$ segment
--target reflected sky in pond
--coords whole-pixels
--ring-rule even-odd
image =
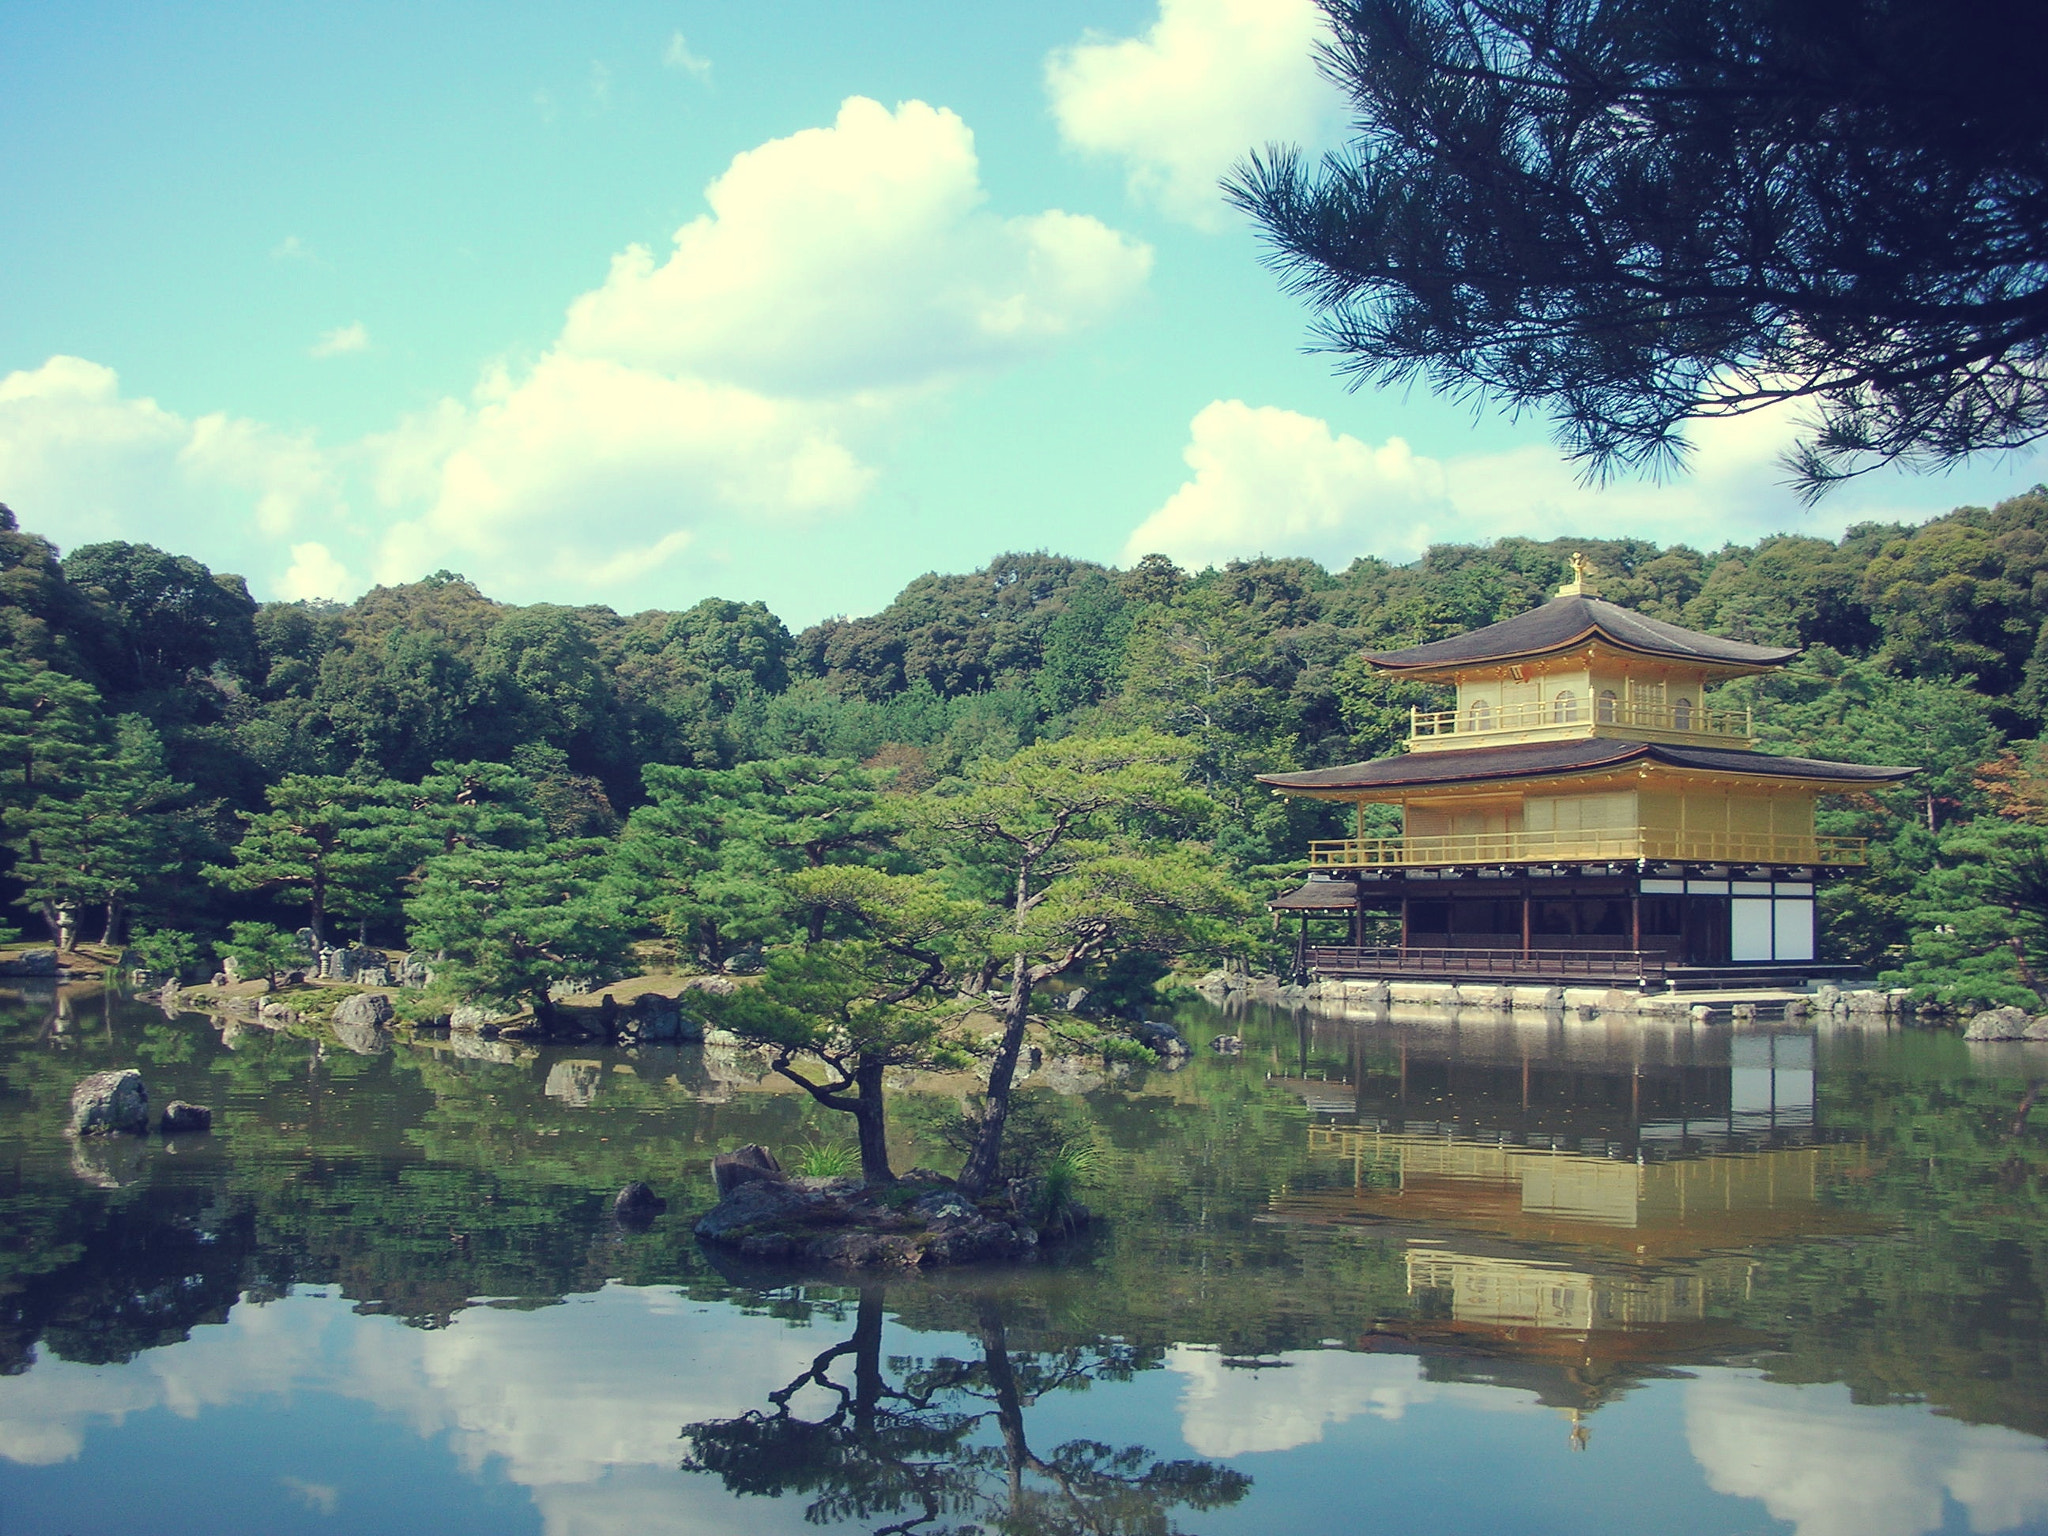
[[[0,1349],[0,1531],[161,1531],[793,1532],[806,1530],[1255,1531],[1787,1531],[1824,1536],[2048,1531],[2042,1296],[2044,1138],[2023,1106],[2048,1050],[1978,1054],[1940,1035],[1641,1030],[1557,1021],[1331,1019],[1184,1010],[1189,1034],[1243,1033],[1247,1053],[1116,1079],[1069,1064],[1040,1076],[1041,1122],[1090,1129],[1105,1149],[1104,1228],[1053,1264],[1013,1273],[830,1282],[721,1268],[687,1237],[713,1151],[750,1138],[788,1147],[819,1129],[800,1104],[736,1063],[686,1052],[456,1055],[443,1044],[368,1052],[74,996],[66,1019],[34,997],[7,1009],[0,1041]],[[204,1142],[75,1148],[54,1132],[72,1080],[110,1063],[141,1065],[156,1092],[214,1102],[222,1130]],[[644,1234],[615,1227],[605,1197],[630,1177],[648,1177],[675,1205]],[[945,1100],[902,1099],[904,1145],[930,1127]]]

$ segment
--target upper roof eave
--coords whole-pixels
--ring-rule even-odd
[[[1365,659],[1382,670],[1415,673],[1443,671],[1531,659],[1564,652],[1595,638],[1634,654],[1736,671],[1763,671],[1779,666],[1798,654],[1798,647],[1760,646],[1687,630],[1581,594],[1566,594],[1525,612],[1463,635],[1393,651],[1368,654]]]

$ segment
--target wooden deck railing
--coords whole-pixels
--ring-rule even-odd
[[[1310,864],[1321,868],[1384,868],[1470,864],[1624,861],[1647,859],[1685,862],[1852,866],[1865,864],[1866,839],[1699,831],[1673,832],[1632,828],[1609,831],[1529,831],[1371,839],[1318,840],[1310,844]]]

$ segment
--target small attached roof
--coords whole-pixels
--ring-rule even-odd
[[[1270,910],[1311,912],[1351,910],[1359,903],[1359,887],[1355,880],[1311,877],[1297,889],[1271,899],[1267,904]]]
[[[1411,673],[1529,659],[1568,650],[1596,638],[1622,650],[1659,658],[1747,670],[1763,670],[1784,664],[1798,653],[1797,648],[1754,645],[1691,631],[1584,594],[1566,593],[1521,614],[1465,634],[1401,650],[1370,654],[1365,658],[1378,668]]]
[[[1852,764],[1755,752],[1603,738],[1576,739],[1432,753],[1414,753],[1333,768],[1258,776],[1258,780],[1279,792],[1336,798],[1351,790],[1375,791],[1590,774],[1642,759],[1676,768],[1832,784],[1848,787],[1896,782],[1921,771],[1913,767]]]

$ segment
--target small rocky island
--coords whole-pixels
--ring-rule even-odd
[[[713,1160],[720,1203],[695,1223],[696,1236],[752,1260],[807,1265],[880,1268],[931,1268],[1029,1257],[1044,1243],[1076,1231],[1090,1219],[1085,1206],[1051,1199],[1044,1179],[1018,1179],[979,1201],[969,1198],[952,1180],[929,1170],[912,1170],[888,1184],[869,1185],[856,1178],[791,1178],[766,1148],[747,1146]]]

